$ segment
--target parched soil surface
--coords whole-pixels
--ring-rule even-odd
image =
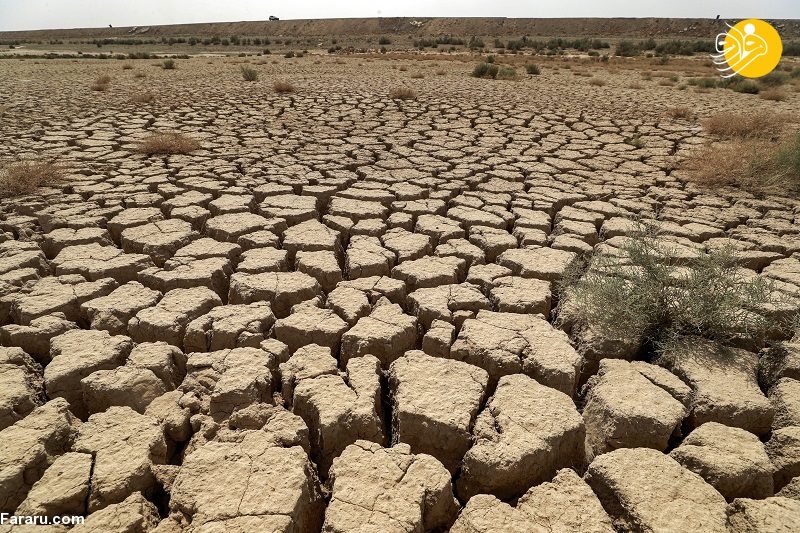
[[[759,354],[740,349],[720,355],[712,344],[692,339],[659,364],[640,361],[596,332],[593,343],[552,325],[556,283],[577,255],[616,246],[632,216],[656,216],[681,253],[711,250],[733,240],[744,270],[769,277],[787,298],[800,291],[800,201],[780,196],[759,197],[734,189],[702,190],[677,169],[682,156],[710,140],[699,121],[721,111],[794,113],[799,94],[777,103],[723,89],[701,92],[679,86],[689,74],[709,72],[702,59],[655,67],[649,62],[542,62],[542,74],[508,82],[470,78],[473,61],[349,58],[313,54],[300,58],[178,60],[174,71],[151,61],[90,60],[4,61],[0,65],[0,157],[48,157],[69,166],[69,181],[0,204],[0,512],[24,515],[84,515],[91,531],[457,531],[797,531],[800,523],[800,346],[791,342]],[[175,131],[198,140],[202,147],[188,154],[145,155],[136,149],[150,134]],[[400,86],[414,89],[417,99],[394,100],[389,93]],[[245,83],[239,68],[247,60],[260,77]],[[686,106],[695,118],[674,120],[665,113]],[[106,91],[90,90],[96,77],[110,75]],[[294,84],[295,92],[275,93],[276,79]],[[793,304],[765,312],[786,317],[798,308]],[[130,100],[146,91],[155,97],[149,104]]]

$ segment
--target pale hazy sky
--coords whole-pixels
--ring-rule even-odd
[[[276,1],[264,0],[143,0],[127,1],[105,0],[0,0],[0,31],[54,28],[157,25],[162,24],[264,20],[273,15],[286,19],[334,18],[343,17],[524,17],[670,17],[713,18],[718,14],[727,19],[756,18],[800,19],[800,0],[561,0],[460,0],[405,0],[401,1],[313,0]]]

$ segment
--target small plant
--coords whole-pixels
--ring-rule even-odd
[[[728,138],[771,138],[780,133],[783,128],[781,117],[775,113],[757,112],[745,114],[737,114],[730,112],[724,112],[711,117],[704,122],[703,127],[706,132]]]
[[[666,110],[665,115],[670,118],[675,119],[690,119],[694,117],[694,113],[691,108],[685,107],[673,107]]]
[[[443,69],[439,69],[434,73],[438,76],[442,76],[446,74],[446,71]]]
[[[774,87],[762,91],[758,94],[761,99],[773,101],[785,101],[788,97],[788,93],[783,89],[778,87]]]
[[[535,64],[526,64],[525,69],[527,74],[532,75],[539,75],[541,74],[541,70],[539,66]]]
[[[146,77],[146,74],[142,72],[137,72],[134,74],[134,78],[142,78]]]
[[[280,80],[273,83],[273,90],[277,93],[292,93],[296,91],[295,86],[287,81]]]
[[[383,36],[379,38],[378,43],[380,45],[389,45],[391,44],[391,40],[387,37]]]
[[[163,69],[168,70],[172,70],[176,68],[175,60],[171,59],[167,59],[162,62]]]
[[[771,284],[760,276],[748,276],[739,266],[733,248],[724,247],[708,252],[699,251],[690,261],[676,253],[674,245],[661,234],[656,222],[634,222],[633,228],[613,254],[597,254],[570,267],[558,287],[559,298],[557,322],[573,322],[573,331],[591,327],[609,337],[637,342],[645,349],[660,352],[685,336],[699,336],[727,345],[743,340],[759,340],[773,324],[757,311],[774,302]]]
[[[415,72],[417,73],[412,73],[410,76],[410,78],[416,79],[420,79],[424,78],[424,74],[420,72]]]
[[[480,63],[475,66],[471,75],[477,78],[486,78],[495,79],[499,71],[499,67],[496,65],[488,63]]]
[[[392,90],[390,94],[390,98],[394,99],[407,100],[416,100],[417,96],[416,92],[412,89],[408,87],[400,87]]]
[[[295,57],[295,53],[291,51],[284,53],[284,58],[293,58]]]
[[[250,82],[257,81],[258,77],[258,71],[251,67],[243,64],[240,68],[242,76],[244,80]]]
[[[132,64],[126,63],[122,65],[122,69],[125,70],[132,70],[133,68]]]
[[[152,103],[155,99],[155,95],[149,92],[145,92],[143,93],[139,93],[135,94],[131,97],[131,101],[139,103]]]
[[[0,169],[0,197],[8,197],[33,193],[38,187],[58,185],[66,179],[66,168],[63,164],[32,160],[13,163]]]
[[[638,149],[643,148],[646,144],[644,140],[638,135],[635,135],[625,140],[625,143]]]
[[[200,142],[193,138],[179,133],[168,132],[153,134],[146,138],[137,145],[136,150],[141,153],[152,155],[187,154],[200,148]]]
[[[496,79],[501,80],[518,80],[518,75],[516,70],[512,68],[503,66],[499,68],[498,73],[497,71]]]
[[[773,70],[773,71],[759,78],[758,79],[758,83],[765,87],[777,87],[786,83],[789,79],[789,75],[783,72],[777,70]]]
[[[733,84],[730,86],[734,92],[740,93],[751,94],[758,94],[760,91],[760,87],[757,83],[750,80],[746,80]]]
[[[592,78],[590,79],[589,80],[589,84],[593,86],[602,86],[606,85],[606,81],[602,79],[598,78]]]
[[[107,75],[102,75],[95,79],[95,81],[90,85],[91,90],[96,91],[106,91],[111,80],[111,77]]]

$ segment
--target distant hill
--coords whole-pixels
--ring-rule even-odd
[[[204,37],[237,35],[241,36],[346,37],[397,35],[417,37],[430,37],[442,35],[504,37],[515,36],[542,37],[667,38],[713,39],[717,33],[726,29],[724,20],[672,18],[423,18],[314,19],[165,25],[160,26],[68,29],[48,29],[28,31],[0,32],[0,40],[96,39],[142,37]],[[800,38],[800,20],[770,20],[785,40]]]

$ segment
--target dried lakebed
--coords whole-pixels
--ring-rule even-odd
[[[572,260],[600,245],[614,248],[634,217],[658,215],[663,229],[684,253],[714,249],[733,239],[743,267],[774,280],[776,289],[791,297],[800,290],[800,203],[793,199],[697,188],[675,171],[675,159],[708,140],[696,121],[664,119],[669,107],[689,106],[702,118],[723,109],[791,111],[799,95],[777,104],[723,89],[702,94],[648,82],[633,90],[634,71],[596,69],[604,87],[545,63],[542,75],[514,82],[471,79],[469,62],[347,59],[314,56],[256,64],[261,80],[246,84],[235,60],[194,58],[167,72],[144,60],[123,71],[121,61],[2,61],[0,157],[47,156],[69,165],[70,181],[0,203],[0,512],[24,515],[87,515],[76,531],[459,531],[793,531],[800,526],[800,347],[791,343],[759,354],[738,350],[734,359],[719,358],[713,345],[696,339],[668,366],[613,357],[613,350],[588,350],[551,322],[555,286]],[[177,131],[200,140],[202,148],[187,155],[143,155],[133,149],[148,133]],[[406,85],[418,92],[417,100],[391,100],[390,89]],[[270,88],[276,78],[293,82],[297,92],[277,95]],[[91,79],[110,73],[107,91],[90,91]],[[130,102],[132,93],[153,92],[151,104]]]

